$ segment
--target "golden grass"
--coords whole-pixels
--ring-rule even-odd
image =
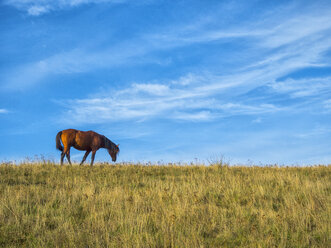
[[[284,167],[204,166],[167,166],[117,165],[98,164],[94,167],[84,166],[61,166],[48,163],[35,163],[37,164],[0,165],[0,247],[183,247],[328,247],[331,243],[331,166],[297,167]]]

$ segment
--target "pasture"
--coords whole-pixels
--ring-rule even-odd
[[[150,165],[118,164],[97,164],[93,166],[61,166],[46,162],[46,163],[24,163],[18,166],[5,164],[0,164],[0,247],[230,247],[326,247],[331,244],[331,166],[293,167],[279,167],[229,166],[222,164],[207,166]]]

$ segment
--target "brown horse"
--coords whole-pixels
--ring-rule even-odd
[[[81,131],[73,129],[68,129],[59,132],[56,136],[56,148],[61,151],[62,151],[61,156],[61,165],[63,164],[64,156],[66,155],[68,161],[71,166],[70,155],[70,148],[73,147],[79,150],[86,151],[82,161],[81,161],[80,165],[82,165],[91,151],[92,151],[91,162],[92,167],[94,160],[96,151],[100,148],[106,148],[111,157],[114,163],[119,152],[119,145],[116,145],[111,141],[103,135],[101,135],[93,131]],[[61,140],[63,145],[61,145]]]

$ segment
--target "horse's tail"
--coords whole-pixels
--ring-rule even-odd
[[[61,151],[63,151],[63,148],[61,144],[61,139],[62,131],[60,131],[56,136],[56,148]]]

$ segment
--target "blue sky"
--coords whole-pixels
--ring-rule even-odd
[[[20,160],[37,155],[58,161],[61,153],[55,150],[55,135],[60,130],[68,128],[97,131],[121,146],[119,161],[148,162],[167,162],[212,161],[222,157],[231,163],[277,164],[330,164],[331,157],[331,1],[193,1],[65,0],[5,0],[0,3],[0,135],[0,161]],[[105,150],[99,150],[96,156],[96,161],[112,161]],[[77,161],[81,160],[83,153],[72,149],[72,158]]]

